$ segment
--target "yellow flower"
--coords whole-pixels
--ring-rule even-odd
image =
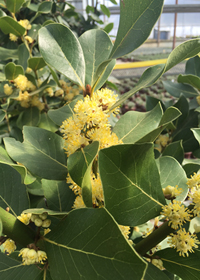
[[[152,264],[161,270],[164,270],[163,263],[161,259],[152,259]]]
[[[5,84],[4,87],[4,93],[9,96],[10,95],[13,93],[13,89],[12,86],[7,85],[9,84]]]
[[[162,147],[166,147],[169,141],[169,136],[168,135],[164,135],[163,134],[159,135],[159,136],[155,142],[155,143],[159,145],[159,143]]]
[[[34,40],[29,36],[26,36],[24,37],[26,41],[30,44],[32,44]]]
[[[61,96],[64,94],[64,90],[62,89],[60,89],[56,91],[55,94],[56,97]]]
[[[31,101],[31,106],[39,107],[37,108],[41,111],[45,108],[45,104],[40,101],[38,97],[39,96],[34,95],[31,100],[30,103]]]
[[[27,91],[31,91],[31,92],[37,89],[36,88],[36,87],[32,82],[28,80],[27,82],[26,89]]]
[[[43,91],[49,94],[48,95],[52,97],[54,94],[54,92],[52,88],[50,87],[48,88],[47,88]]]
[[[198,188],[200,185],[200,173],[194,173],[193,177],[192,174],[190,180],[189,178],[187,182],[188,188],[192,189],[193,188],[199,189]]]
[[[25,29],[30,30],[31,28],[31,23],[30,25],[29,20],[26,19],[22,20],[21,20],[17,22],[25,28]]]
[[[174,187],[169,185],[165,188],[163,188],[163,193],[165,196],[165,197],[169,199],[174,198],[181,194],[183,190],[181,189],[183,188],[178,188],[177,184],[176,187]]]
[[[171,237],[168,243],[169,243],[171,247],[176,248],[179,253],[179,255],[184,257],[186,256],[184,255],[189,256],[188,252],[194,252],[193,248],[198,248],[198,244],[200,243],[195,234],[191,234],[188,232],[186,232],[185,228],[178,230],[176,234],[170,234],[170,238]]]
[[[194,215],[197,215],[195,216],[200,217],[200,189],[196,189],[198,190],[194,190],[194,192],[191,192],[189,195],[190,199],[192,200],[192,204],[194,205],[193,211]]]
[[[198,105],[200,105],[200,96],[199,94],[196,98]]]
[[[18,74],[18,77],[14,79],[14,83],[16,87],[23,91],[26,89],[28,80],[26,76],[20,74],[19,76]]]
[[[19,256],[22,256],[22,261],[23,265],[29,265],[33,264],[38,263],[44,264],[44,262],[47,258],[46,252],[38,250],[37,252],[36,250],[27,248],[24,248],[20,250]]]
[[[26,225],[28,225],[30,223],[31,217],[31,213],[26,214],[22,213],[21,215],[17,217],[20,221]]]
[[[132,245],[133,244],[132,240],[129,239],[130,231],[130,227],[128,226],[119,225],[119,227],[122,233],[127,240],[128,238],[129,243]]]
[[[11,239],[6,239],[6,240],[3,244],[3,252],[5,252],[9,254],[10,254],[16,250],[16,247],[15,242]]]
[[[9,34],[9,38],[11,41],[15,41],[14,42],[18,40],[18,37],[15,35],[11,33]]]
[[[169,223],[167,224],[171,225],[172,228],[177,229],[178,229],[178,227],[183,225],[186,221],[190,221],[191,216],[188,209],[183,205],[182,206],[180,201],[173,200],[172,204],[171,201],[169,204],[162,207],[163,208],[161,214],[162,215],[169,219]]]
[[[86,207],[83,200],[82,195],[78,195],[75,200],[74,203],[73,208],[76,209],[85,208]]]
[[[32,69],[28,67],[27,67],[26,71],[27,73],[31,73],[32,71]]]

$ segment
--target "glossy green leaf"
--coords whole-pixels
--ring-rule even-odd
[[[160,183],[160,179],[157,167],[154,159],[153,144],[149,143],[137,144],[131,145],[129,144],[119,145],[100,150],[99,155],[99,170],[104,192],[105,206],[119,224],[134,226],[144,223],[155,216],[159,215],[161,208],[165,201]]]
[[[111,110],[123,103],[125,100],[141,89],[149,86],[155,83],[161,75],[165,72],[166,72],[184,59],[192,57],[196,55],[200,52],[200,40],[198,39],[192,39],[181,44],[172,51],[167,60],[166,64],[161,64],[153,66],[144,71],[140,79],[134,88],[126,93],[122,95],[122,96],[111,108]]]
[[[46,179],[61,180],[65,180],[67,175],[66,160],[66,156],[63,149],[64,141],[59,135],[43,129],[35,127],[31,127],[25,126],[23,130],[24,138],[24,143],[19,142],[12,138],[4,138],[6,149],[11,158],[15,159],[14,160],[23,164],[34,174],[41,177]]]
[[[51,12],[52,4],[53,3],[49,1],[45,1],[39,4],[41,5],[38,6],[38,10],[37,12],[42,14],[46,14]]]
[[[66,182],[66,180],[64,181],[59,181],[47,180],[43,179],[42,182],[42,187],[48,208],[55,211],[66,212],[72,210],[72,207],[75,199],[75,195]]]
[[[22,181],[25,184],[31,184],[35,179],[34,177],[29,174],[27,174],[27,168],[26,170],[25,166],[19,165],[14,163],[11,159],[6,151],[3,147],[0,147],[0,163],[6,164],[12,167],[21,175]]]
[[[72,116],[73,116],[74,112],[73,109],[78,100],[83,99],[83,97],[82,95],[78,95],[75,99],[68,104],[67,104],[60,108],[59,109],[51,110],[48,111],[48,115],[52,121],[58,125],[59,126],[61,126],[63,121],[67,119]]]
[[[120,280],[127,279],[141,280],[143,278],[146,268],[146,264],[127,242],[123,236],[118,226],[110,214],[103,208],[97,209],[87,208],[85,209],[78,209],[70,212],[68,216],[54,229],[44,238],[49,264],[51,268],[51,275],[53,279],[65,280],[66,279],[76,280],[81,278],[89,280],[99,279],[116,279]]]
[[[20,262],[6,255],[7,254],[0,253],[0,275],[1,279],[16,279],[16,280],[20,278],[20,280],[35,279],[36,279],[37,276],[41,274],[43,275],[43,271],[42,271],[35,265],[27,265],[25,266]]]
[[[186,197],[188,193],[188,187],[186,183],[187,182],[187,178],[186,174],[184,170],[178,161],[172,157],[168,156],[164,156],[156,160],[159,170],[161,185],[163,189],[169,185],[175,187],[176,187],[177,184],[179,188],[182,188],[183,192],[178,196],[177,197],[178,200],[183,201]]]
[[[23,126],[37,126],[40,120],[40,112],[38,108],[36,107],[31,107],[21,112],[18,118],[16,123],[19,128],[22,129],[23,129]]]
[[[178,254],[175,249],[169,248],[171,249],[167,249],[157,252],[156,254],[160,257],[163,262],[163,266],[169,271],[179,276],[183,280],[198,280],[200,277],[200,270],[199,265],[200,251],[196,249],[194,253],[189,253],[189,257],[185,257],[179,256],[179,252]]]
[[[63,25],[59,24],[50,24],[41,28],[39,31],[39,45],[41,54],[48,65],[54,68],[63,74],[68,78],[74,82],[78,84],[83,88],[85,84],[85,64],[83,52],[80,43],[71,30]]]
[[[4,11],[0,9],[0,17],[7,16],[7,15]]]
[[[18,59],[18,49],[9,49],[1,47],[0,48],[0,58],[1,60],[14,59]]]
[[[114,59],[109,62],[110,63],[106,62],[101,64],[98,68],[94,76],[94,83],[92,88],[92,92],[94,92],[103,86],[105,82],[106,82],[114,67],[116,63],[116,60]]]
[[[166,65],[165,72],[166,72],[177,64],[184,60],[184,59],[193,57],[199,53],[200,51],[200,41],[198,38],[196,39],[189,40],[177,46],[170,54],[167,60]]]
[[[98,67],[103,61],[107,60],[109,56],[113,46],[112,42],[110,38],[107,34],[107,33],[101,30],[99,30],[93,29],[95,30],[90,30],[85,32],[80,36],[79,41],[83,50],[85,61],[86,68],[85,85],[89,84],[89,85],[93,86],[94,82],[94,76],[96,71]]]
[[[175,126],[178,127],[182,125],[187,119],[189,114],[189,104],[186,98],[182,95],[181,95],[179,99],[174,105],[174,107],[175,107],[181,112],[181,116],[174,122]]]
[[[47,114],[47,112],[46,114],[45,112],[41,114],[40,121],[38,125],[38,127],[48,130],[52,132],[56,132],[59,129],[57,125],[51,120]]]
[[[23,211],[23,213],[27,213],[38,214],[38,215],[44,213],[48,213],[49,216],[65,216],[69,213],[67,212],[63,212],[50,210],[45,208],[35,208],[31,209],[27,209]]]
[[[186,75],[190,74],[195,75],[200,77],[200,58],[198,55],[194,57],[189,59],[186,63],[185,74],[188,74]]]
[[[99,149],[99,142],[96,141],[89,145],[84,148],[81,148],[81,150],[74,153],[69,156],[67,163],[67,165],[70,176],[75,183],[82,188],[82,194],[85,205],[89,207],[92,207],[92,192],[91,175],[91,171],[93,162],[96,156]]]
[[[170,156],[174,158],[181,164],[184,158],[184,152],[182,144],[182,143],[181,139],[180,141],[170,143],[165,149],[163,153],[161,154],[164,156]]]
[[[188,115],[184,122],[182,122],[172,134],[173,142],[175,141],[182,140],[183,142],[183,147],[185,152],[189,152],[194,151],[198,148],[198,143],[193,134],[191,130],[191,128],[195,128],[198,127],[198,113],[192,110],[190,110]]]
[[[186,173],[188,178],[191,178],[189,177],[195,173],[193,172],[197,173],[200,168],[200,160],[196,159],[189,159],[189,160],[187,158],[186,163],[184,159],[184,163],[183,168],[184,169]]]
[[[148,263],[148,267],[146,272],[145,277],[144,279],[147,280],[171,280],[171,278],[168,277],[165,273],[165,271],[163,271],[158,268],[154,265],[150,263]],[[174,280],[174,277],[173,279]]]
[[[161,120],[163,114],[162,109],[160,104],[158,104],[152,111],[145,113],[142,112],[130,111],[121,117],[115,126],[113,130],[113,131],[118,137],[118,139],[123,141],[123,143],[134,143],[138,141],[153,130],[158,127],[159,124]]]
[[[26,70],[28,65],[27,61],[30,55],[29,51],[24,43],[22,44],[18,47],[19,60],[18,58],[18,65],[21,65],[23,68],[25,72]]]
[[[5,71],[6,79],[10,80],[14,80],[17,76],[18,77],[19,74],[24,75],[24,71],[22,66],[18,65],[16,65],[12,62],[9,62],[5,67]]]
[[[192,86],[184,84],[180,84],[169,81],[163,81],[163,84],[168,93],[169,93],[173,96],[179,98],[181,95],[182,94],[187,98],[198,96],[198,93]]]
[[[120,22],[117,35],[114,46],[112,52],[110,56],[112,58],[117,58],[125,55],[131,52],[140,46],[149,36],[153,27],[157,21],[161,13],[163,5],[163,0],[158,1],[156,0],[146,0],[140,1],[124,0],[120,2]]]
[[[20,36],[22,36],[25,32],[26,31],[24,27],[17,22],[17,21],[12,18],[8,16],[3,16],[5,17],[0,17],[0,27],[3,32],[3,33],[7,34],[11,33],[19,37]]]
[[[1,123],[4,119],[6,115],[6,114],[5,110],[0,109],[0,121]]]
[[[114,25],[114,23],[110,23],[106,25],[103,30],[107,33],[108,33],[113,29]]]
[[[43,58],[41,57],[31,57],[30,59],[29,57],[28,63],[28,67],[32,69],[34,71],[38,70],[44,67],[46,64]]]
[[[27,189],[30,195],[31,194],[37,196],[44,196],[44,192],[42,188],[42,185],[40,180],[36,179],[34,182],[28,185],[27,184]]]
[[[199,90],[200,90],[200,78],[196,76],[192,75],[179,75],[177,81],[180,83],[185,83],[190,85]]]
[[[200,145],[200,128],[194,128],[196,129],[191,129],[193,133],[195,138],[196,138]]]
[[[101,10],[109,19],[110,15],[110,11],[105,5],[101,4],[100,5]]]
[[[24,1],[25,0],[6,0],[5,3],[6,3],[6,7],[10,12],[15,14],[21,7],[23,5]]]
[[[0,236],[2,236],[3,229],[3,225],[0,217]]]
[[[10,212],[16,216],[20,215],[24,209],[28,208],[29,206],[29,202],[26,187],[25,185],[21,183],[21,177],[19,173],[13,168],[9,165],[0,163],[0,179],[1,177],[0,184],[0,207],[1,207],[6,210],[6,206],[10,208]]]
[[[34,40],[36,40],[38,35],[38,32],[41,27],[41,25],[39,24],[31,24],[31,28],[28,33],[29,36]]]

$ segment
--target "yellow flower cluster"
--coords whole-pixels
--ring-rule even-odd
[[[31,217],[32,214],[30,213],[26,214],[22,213],[21,215],[17,217],[20,221],[26,225],[28,225],[30,223]]]
[[[7,240],[3,243],[3,252],[7,252],[5,253],[10,254],[16,250],[16,246],[14,241],[13,240],[8,238],[9,239],[5,239]]]
[[[200,244],[199,239],[198,241],[197,236],[188,232],[187,233],[184,227],[183,229],[181,229],[175,234],[171,234],[171,239],[169,240],[170,246],[176,248],[179,253],[179,255],[184,257],[185,255],[187,256],[189,255],[188,252],[194,252],[193,248],[198,248],[198,245],[196,244]]]
[[[18,77],[13,80],[14,86],[20,90],[19,92],[19,96],[15,99],[19,101],[20,101],[20,105],[25,108],[27,108],[31,106],[33,107],[37,107],[39,110],[43,110],[45,106],[45,104],[41,102],[38,95],[34,95],[32,96],[28,93],[32,92],[36,90],[36,86],[30,81],[29,81],[25,75],[23,75],[19,74]],[[7,95],[11,95],[13,91],[13,87],[8,84],[5,84],[4,87],[4,93]]]
[[[108,120],[109,116],[109,110],[114,102],[116,101],[117,95],[113,95],[113,92],[107,89],[103,89],[94,93],[92,97],[86,96],[83,100],[79,100],[76,104],[74,108],[75,114],[71,117],[64,121],[61,127],[61,133],[63,133],[63,137],[65,140],[65,149],[68,155],[73,154],[77,149],[82,148],[88,145],[94,141],[100,141],[100,149],[121,143],[118,139],[115,133],[112,133],[110,125]],[[117,108],[113,113],[114,114],[118,112]]]
[[[126,239],[127,239],[131,246],[133,243],[133,242],[130,238],[129,240],[130,230],[131,230],[129,226],[127,226],[119,225],[119,227],[122,233]]]
[[[21,20],[17,22],[26,29],[25,36],[26,34],[27,34],[27,30],[30,30],[32,26],[31,26],[30,22],[26,19],[25,20]],[[10,40],[15,42],[16,41],[18,40],[18,36],[15,35],[11,33],[9,35]],[[33,39],[31,37],[27,36],[26,35],[25,37],[26,40],[30,43],[34,42],[33,41]],[[29,38],[26,38],[26,37],[30,37]]]
[[[22,256],[22,261],[23,265],[29,265],[37,263],[44,264],[44,260],[45,262],[47,259],[47,257],[46,252],[40,250],[36,251],[37,250],[26,248],[24,248],[20,250],[19,256]]]
[[[151,261],[153,265],[160,269],[160,270],[164,270],[163,263],[161,259],[152,259],[152,261]]]
[[[174,187],[169,185],[165,188],[163,188],[163,193],[166,199],[173,199],[175,198],[182,193],[183,190],[176,185],[176,187]]]
[[[162,152],[163,148],[165,148],[169,142],[169,138],[168,134],[164,135],[162,134],[156,139],[155,143],[156,145],[155,149],[156,149],[160,152]]]
[[[69,101],[71,101],[75,96],[79,95],[82,90],[83,89],[79,86],[73,86],[69,83],[68,83],[63,80],[59,80],[60,85],[62,89],[62,93],[58,91],[56,91],[55,96],[63,95],[64,99],[64,100]]]
[[[39,227],[48,228],[51,224],[51,220],[46,218],[48,217],[48,213],[44,212],[46,213],[38,214],[32,214],[31,217],[31,221],[35,223],[36,226]]]

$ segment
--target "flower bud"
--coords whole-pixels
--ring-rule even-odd
[[[42,227],[47,228],[51,225],[51,220],[49,219],[47,219],[42,222]]]
[[[36,218],[38,218],[40,217],[36,214],[32,214],[31,217],[31,221],[34,222]]]
[[[43,220],[43,221],[47,219],[48,213],[44,212],[46,213],[39,214],[39,218]]]
[[[34,222],[37,227],[41,227],[43,222],[42,219],[38,218],[37,217],[34,221]]]

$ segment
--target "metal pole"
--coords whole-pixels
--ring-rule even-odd
[[[172,49],[174,49],[176,44],[176,33],[177,19],[177,13],[175,13],[174,22],[174,29],[173,44]],[[178,5],[178,0],[176,0],[176,3],[174,4]]]
[[[159,47],[160,43],[160,19],[159,17],[158,23],[158,27],[157,40],[157,47]]]

